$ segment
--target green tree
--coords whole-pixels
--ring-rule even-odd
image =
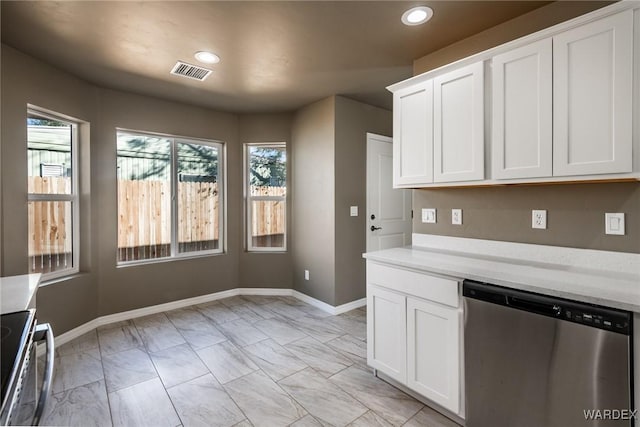
[[[250,147],[250,162],[249,166],[250,178],[250,184],[260,186],[286,186],[286,154],[285,150],[281,148],[265,147]]]

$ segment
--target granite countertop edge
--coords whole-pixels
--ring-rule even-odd
[[[547,264],[535,262],[528,263],[521,260],[449,251],[430,248],[408,246],[366,253],[362,256],[370,261],[453,277],[460,279],[468,279],[495,284],[509,288],[527,291],[640,313],[640,275],[618,273],[611,271],[580,268],[563,265]],[[602,286],[602,281],[607,281],[606,286]]]

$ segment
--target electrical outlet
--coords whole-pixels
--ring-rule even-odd
[[[532,228],[537,229],[546,229],[547,227],[547,211],[545,210],[532,210]]]
[[[451,222],[454,225],[461,225],[462,223],[462,209],[452,209],[452,213]]]
[[[310,270],[304,270],[304,279],[308,281],[310,276],[309,271]]]
[[[428,209],[423,208],[422,211],[422,223],[436,223],[436,209],[432,208],[428,208]]]
[[[625,213],[605,213],[605,234],[610,235],[625,235]]]

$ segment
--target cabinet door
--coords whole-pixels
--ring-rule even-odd
[[[550,38],[495,56],[492,61],[492,163],[493,177],[497,179],[548,177],[552,174],[552,41]]]
[[[445,182],[479,180],[484,179],[484,98],[483,63],[480,62],[445,74],[434,79],[434,182]]]
[[[376,286],[368,285],[367,294],[367,357],[369,366],[379,370],[392,378],[406,384],[406,298],[402,295]]]
[[[433,81],[427,81],[394,93],[394,123],[393,146],[394,176],[394,186],[404,186],[419,185],[433,182]]]
[[[632,45],[633,11],[629,10],[568,31],[553,38],[554,108],[553,117],[554,121],[553,130],[554,147],[553,154],[553,175],[564,176],[632,172]]]
[[[460,411],[460,372],[461,368],[460,347],[460,313],[458,309],[449,308],[430,302],[408,297],[407,302],[407,324],[408,380],[407,385],[412,389],[455,413]]]

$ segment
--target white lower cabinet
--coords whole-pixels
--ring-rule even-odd
[[[392,378],[403,383],[406,382],[407,363],[406,352],[406,303],[404,295],[374,286],[369,286],[367,293],[367,317],[368,339],[367,356],[369,365],[383,372]]]
[[[436,303],[408,297],[407,302],[407,385],[413,390],[455,413],[459,413],[460,391],[460,351],[459,340],[460,314],[459,310],[442,306]]]
[[[382,373],[464,419],[463,382],[462,368],[463,364],[462,331],[462,310],[460,302],[460,279],[427,274],[368,261],[367,266],[367,352],[368,364]]]

